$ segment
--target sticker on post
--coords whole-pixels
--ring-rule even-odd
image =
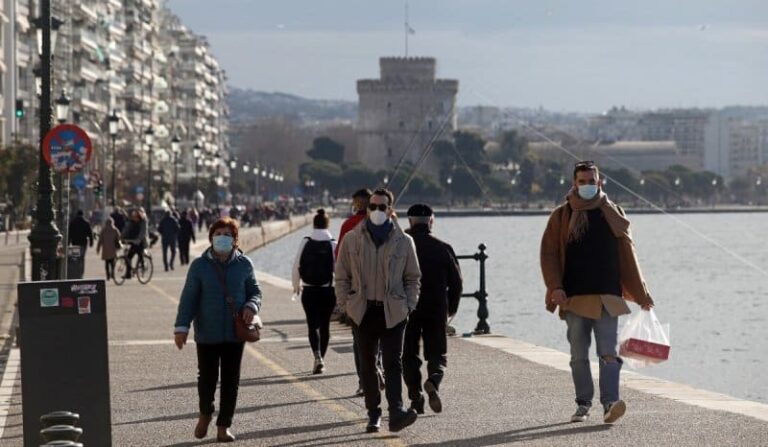
[[[91,297],[87,296],[80,296],[82,297],[78,297],[78,314],[90,314],[91,312]]]
[[[92,295],[97,293],[97,284],[93,283],[87,283],[85,284],[76,284],[71,286],[71,292],[86,295]]]
[[[40,289],[40,307],[59,307],[59,293],[58,289]]]
[[[70,308],[70,309],[75,307],[75,302],[74,298],[65,296],[61,298],[61,307],[64,308]]]

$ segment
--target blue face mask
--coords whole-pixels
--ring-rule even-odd
[[[578,193],[581,198],[585,200],[589,200],[593,198],[597,195],[598,191],[598,185],[579,185],[578,188]]]
[[[220,254],[224,254],[228,253],[232,251],[233,247],[234,240],[232,236],[226,235],[217,235],[213,237],[212,243],[214,251]]]

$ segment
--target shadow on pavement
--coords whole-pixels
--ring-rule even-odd
[[[573,424],[569,422],[562,422],[551,424],[531,427],[514,430],[471,438],[424,444],[412,444],[412,447],[465,447],[469,446],[476,447],[498,445],[517,442],[532,441],[555,437],[606,431],[611,429],[611,425],[604,424],[596,425],[579,426],[571,428],[547,431],[543,431],[536,433],[527,433]]]
[[[273,385],[293,383],[298,379],[298,381],[312,381],[342,377],[356,374],[354,373],[320,374],[311,374],[311,371],[303,374],[299,373],[295,375],[282,375],[268,376],[246,379],[242,379],[239,387],[259,385]],[[165,391],[178,389],[193,388],[197,388],[197,382],[187,382],[183,383],[133,390],[131,393],[137,393],[157,391]]]

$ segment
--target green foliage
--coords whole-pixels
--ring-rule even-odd
[[[501,137],[499,150],[492,161],[501,164],[506,164],[512,162],[519,163],[524,159],[528,152],[528,143],[526,139],[518,135],[517,131],[513,130],[509,130],[504,132]]]
[[[345,147],[341,144],[328,137],[323,136],[314,139],[312,148],[307,151],[307,155],[314,160],[323,160],[338,164],[342,162],[344,158]]]
[[[39,150],[31,145],[16,144],[0,150],[0,200],[7,200],[13,203],[18,214],[34,205],[39,157]]]

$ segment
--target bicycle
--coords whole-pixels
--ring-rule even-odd
[[[136,258],[131,266],[132,276],[135,276],[141,284],[146,284],[150,282],[153,274],[153,264],[151,252],[145,248]],[[113,280],[116,285],[122,285],[125,281],[125,274],[127,270],[128,262],[128,254],[130,250],[130,246],[124,248],[122,254],[116,260],[114,269]]]

